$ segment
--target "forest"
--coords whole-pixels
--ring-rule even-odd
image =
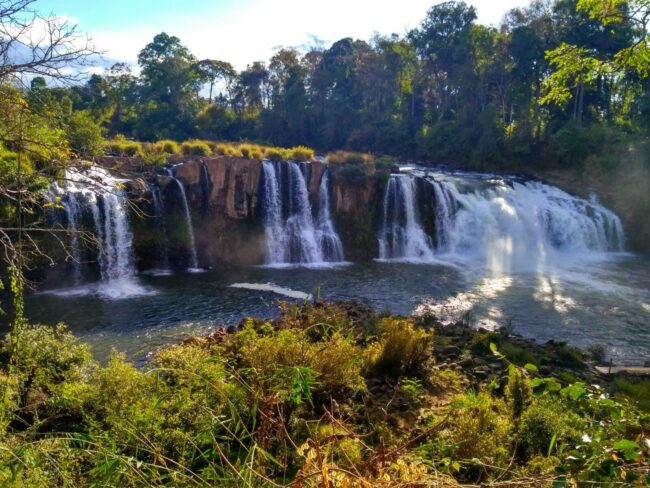
[[[137,68],[120,63],[73,86],[50,86],[42,76],[33,77],[27,89],[20,91],[34,114],[46,117],[53,128],[63,130],[73,153],[88,157],[102,153],[102,144],[85,140],[93,134],[147,141],[198,139],[260,142],[281,146],[308,145],[320,151],[346,149],[392,155],[403,159],[451,163],[479,168],[527,168],[579,166],[591,163],[611,168],[630,150],[644,152],[650,113],[647,38],[648,5],[644,2],[562,0],[532,2],[529,6],[509,11],[498,28],[477,24],[475,8],[462,2],[444,2],[433,6],[417,28],[405,35],[377,35],[370,40],[341,39],[328,47],[318,44],[309,49],[281,48],[266,62],[256,60],[239,73],[227,60],[197,59],[176,36],[161,32],[139,52]]]
[[[35,0],[0,0],[0,333],[0,487],[220,486],[235,487],[609,487],[650,485],[650,366],[646,359],[650,302],[647,254],[650,250],[650,0],[538,0],[507,12],[499,26],[480,25],[475,7],[461,1],[435,2],[413,30],[403,34],[380,33],[367,40],[344,38],[327,45],[314,37],[308,47],[279,47],[269,61],[253,60],[241,72],[227,59],[200,59],[173,33],[161,32],[139,51],[137,66],[121,62],[104,69],[101,50],[68,19],[41,13]],[[639,363],[616,374],[612,357],[633,358]],[[478,319],[481,304],[499,323]],[[403,171],[398,163],[417,163],[418,171]],[[461,304],[453,317],[444,307]],[[525,320],[511,321],[510,308]]]

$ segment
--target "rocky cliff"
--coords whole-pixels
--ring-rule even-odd
[[[190,210],[199,261],[202,267],[261,264],[265,257],[265,244],[261,201],[262,181],[262,161],[226,156],[205,158],[190,158],[180,161],[174,166],[173,175],[184,187]],[[101,165],[130,170],[135,181],[129,185],[131,199],[139,210],[131,213],[136,260],[140,269],[160,266],[161,256],[165,253],[172,265],[186,266],[188,239],[184,212],[178,184],[165,171],[140,168],[136,162],[122,159],[118,161],[103,157]],[[386,171],[379,172],[371,165],[360,167],[330,166],[332,217],[345,249],[347,259],[354,260],[372,259],[377,255],[376,229],[379,206],[387,175]],[[307,169],[309,194],[315,208],[321,179],[327,163],[312,161]],[[159,187],[165,214],[157,220],[152,191]]]

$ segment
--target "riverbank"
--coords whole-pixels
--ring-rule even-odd
[[[353,302],[317,303],[300,305],[280,303],[281,316],[273,320],[245,318],[239,326],[156,350],[144,368],[136,368],[114,353],[105,367],[94,362],[87,347],[63,329],[29,328],[23,331],[13,354],[10,342],[2,343],[0,383],[2,387],[0,478],[5,486],[54,486],[101,484],[111,486],[307,486],[448,486],[467,485],[496,486],[515,482],[520,486],[566,486],[579,481],[642,482],[648,475],[648,382],[619,378],[609,383],[590,368],[601,352],[595,349],[587,353],[557,342],[537,345],[507,331],[473,330],[462,322],[441,328],[436,317],[428,313],[417,319],[381,314]]]

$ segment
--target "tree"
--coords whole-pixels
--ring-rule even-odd
[[[71,149],[79,157],[91,158],[103,155],[105,143],[104,136],[104,130],[100,125],[92,114],[86,111],[76,111],[71,116],[68,122],[67,135]]]
[[[110,117],[109,128],[109,132],[113,135],[120,133],[132,133],[135,122],[138,93],[137,79],[132,75],[132,69],[124,63],[116,63],[107,70],[105,76],[106,82],[108,86],[108,98],[112,113]]]
[[[201,74],[197,68],[197,61],[187,48],[182,45],[179,38],[162,33],[155,36],[152,42],[139,52],[138,60],[141,70],[142,97],[147,102],[142,104],[137,132],[142,138],[149,139],[171,137],[182,138],[192,135],[192,120],[198,111],[198,92],[202,83]]]
[[[207,59],[198,62],[197,67],[198,70],[204,78],[208,80],[209,84],[209,103],[212,103],[213,99],[213,89],[216,84],[220,82],[223,83],[229,101],[232,100],[234,85],[237,79],[237,73],[231,64],[227,62],[218,60],[211,60]]]
[[[63,18],[43,16],[30,7],[36,0],[1,0],[0,6],[0,81],[19,81],[28,75],[72,80],[81,78],[82,74],[71,72],[70,68],[86,66],[98,52],[87,38],[79,33],[76,25]]]
[[[10,329],[14,349],[24,322],[22,302],[25,269],[30,263],[31,258],[43,255],[37,236],[57,230],[44,228],[41,219],[42,193],[68,154],[66,142],[58,114],[40,113],[33,110],[22,92],[15,88],[32,76],[71,81],[81,76],[75,68],[86,65],[97,52],[88,40],[78,33],[75,25],[61,18],[43,16],[29,7],[35,0],[2,0],[0,4],[0,154],[0,279],[9,283],[13,300],[13,313]],[[44,78],[36,78],[33,92],[45,90]]]

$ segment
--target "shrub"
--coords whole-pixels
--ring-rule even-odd
[[[258,146],[256,146],[252,148],[251,154],[251,158],[260,160],[264,158],[264,149]]]
[[[376,158],[375,163],[376,165],[381,166],[390,166],[397,163],[397,159],[391,156],[383,155],[378,158]]]
[[[139,154],[144,164],[148,166],[163,166],[167,164],[169,160],[170,154],[166,152],[162,152],[154,149],[152,150],[144,147]]]
[[[287,160],[287,154],[285,150],[281,148],[272,147],[266,149],[265,156],[268,160],[279,162]]]
[[[606,360],[606,356],[607,354],[605,346],[601,344],[590,344],[585,351],[590,358],[597,363],[604,363]]]
[[[512,427],[505,404],[501,399],[494,398],[488,393],[483,391],[477,394],[471,391],[456,397],[452,402],[450,419],[448,423],[449,427],[441,433],[442,442],[447,445],[452,458],[468,460],[476,459],[483,463],[498,467],[507,465],[511,455],[510,448],[510,434]],[[467,468],[468,472],[467,476],[472,479],[481,478],[483,470],[468,463]]]
[[[106,144],[104,137],[104,130],[98,122],[86,111],[77,111],[72,114],[68,122],[67,133],[70,145],[77,155],[81,157],[94,157],[103,155]]]
[[[525,410],[527,409],[531,402],[532,396],[532,388],[528,379],[523,374],[519,368],[511,367],[509,373],[508,383],[506,387],[506,399],[512,415],[513,419],[519,419]]]
[[[13,359],[16,368],[26,379],[29,375],[32,387],[49,390],[56,384],[66,379],[78,379],[83,376],[85,371],[95,367],[89,347],[78,340],[74,335],[70,333],[65,325],[60,324],[53,328],[46,326],[29,326],[24,328],[19,335],[19,340]],[[8,356],[12,346],[8,336],[1,346],[1,356]]]
[[[209,145],[202,141],[192,140],[194,141],[186,141],[181,144],[181,150],[184,155],[189,156],[208,156],[212,154],[212,152]]]
[[[432,357],[433,343],[433,332],[416,328],[412,319],[399,319],[391,317],[381,320],[380,325],[382,332],[380,340],[369,348],[369,352],[372,369],[377,373],[398,376],[403,374],[418,373],[423,371]]]
[[[240,145],[239,148],[243,158],[247,159],[251,159],[252,151],[253,151],[251,146],[245,145]]]
[[[617,377],[614,379],[612,391],[616,394],[626,396],[634,402],[637,403],[640,408],[650,413],[650,379],[635,378],[627,377]]]
[[[529,459],[537,455],[546,455],[550,452],[561,451],[565,445],[573,447],[580,439],[580,420],[577,415],[571,412],[559,402],[550,398],[544,397],[537,400],[522,414],[519,427],[516,436],[516,441],[520,455],[524,459]]]
[[[298,146],[293,148],[289,151],[290,159],[298,161],[309,161],[314,159],[314,150],[310,148],[303,146]]]
[[[110,153],[115,156],[130,157],[136,156],[141,150],[141,145],[139,142],[127,140],[121,135],[117,135],[113,140],[108,142],[108,148]]]
[[[163,140],[156,142],[155,147],[159,152],[171,155],[179,154],[181,153],[181,149],[179,145],[176,141],[170,140]]]
[[[335,151],[337,152],[327,154],[326,158],[329,163],[336,164],[344,164],[357,165],[369,163],[373,163],[373,158],[370,154],[346,151]]]
[[[294,329],[286,329],[274,331],[268,327],[262,327],[259,332],[250,324],[236,336],[228,350],[238,356],[250,383],[268,394],[277,393],[285,402],[296,398],[296,387],[304,398],[309,400],[312,390],[314,395],[323,398],[333,397],[341,401],[349,400],[349,394],[365,389],[365,383],[361,375],[363,363],[360,350],[348,339],[337,333],[322,341],[310,342],[305,331]]]

